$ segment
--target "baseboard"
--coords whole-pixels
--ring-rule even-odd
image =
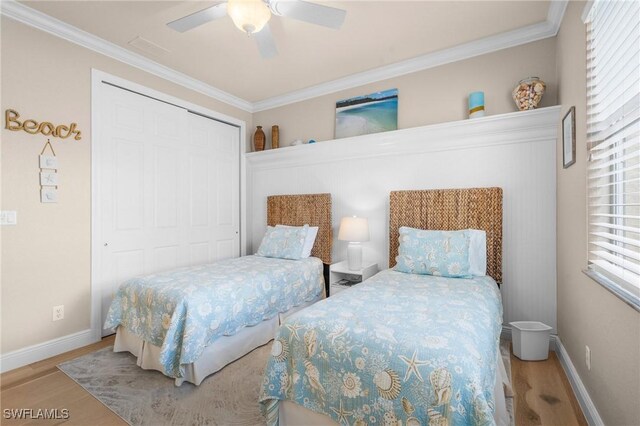
[[[558,346],[559,338],[557,335],[553,334],[550,335],[549,348],[550,350],[556,352],[557,355],[558,350]]]
[[[90,328],[82,331],[65,336],[4,354],[0,355],[0,372],[2,373],[36,362],[88,345],[97,341],[93,332]]]
[[[578,374],[569,356],[560,339],[556,335],[556,353],[561,364],[567,376],[575,395],[589,425],[598,426],[603,426],[604,424],[596,408]]]

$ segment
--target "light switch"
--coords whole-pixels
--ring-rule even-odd
[[[17,212],[15,211],[1,211],[0,214],[0,225],[16,225],[17,223]]]

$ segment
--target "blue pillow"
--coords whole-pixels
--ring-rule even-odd
[[[301,227],[274,227],[268,226],[267,230],[258,250],[257,255],[267,257],[297,260],[301,258],[304,245],[308,230],[308,224]]]
[[[407,273],[459,278],[471,278],[469,256],[470,234],[468,230],[454,231],[436,231],[424,230],[406,227],[400,227],[399,232],[399,254],[396,258],[397,263],[393,270]]]

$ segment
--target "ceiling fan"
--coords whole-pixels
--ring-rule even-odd
[[[310,23],[335,29],[339,29],[343,24],[346,14],[345,10],[340,9],[300,0],[227,0],[168,23],[167,26],[179,32],[184,32],[206,23],[229,15],[238,29],[255,37],[262,58],[270,58],[277,55],[277,48],[268,24],[271,14],[282,16]]]

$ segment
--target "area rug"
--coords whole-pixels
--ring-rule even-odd
[[[264,425],[265,421],[257,401],[263,373],[270,351],[271,343],[255,350],[204,380],[199,388],[188,382],[179,387],[174,386],[174,381],[155,371],[143,370],[137,366],[135,357],[127,352],[116,353],[109,347],[61,364],[57,367],[130,425],[218,425],[243,426]],[[501,351],[507,372],[510,376],[509,342],[502,341]],[[513,420],[513,398],[507,398],[507,407]]]
[[[111,346],[59,365],[58,368],[129,424],[134,425],[216,425],[245,426],[262,425],[266,423],[261,413],[258,401],[263,372],[272,346],[269,344],[258,348],[203,381],[199,388],[187,381],[179,387],[174,386],[174,381],[156,371],[142,369],[136,365],[136,358],[128,352],[114,352]]]

